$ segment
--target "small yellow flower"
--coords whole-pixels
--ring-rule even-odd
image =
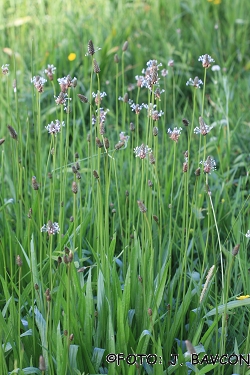
[[[74,61],[76,58],[76,54],[74,53],[70,53],[68,56],[68,60],[70,61]]]
[[[246,299],[250,297],[250,295],[245,295],[247,296],[241,296],[235,298],[238,300],[242,300]]]

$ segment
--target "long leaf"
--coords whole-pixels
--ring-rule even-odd
[[[231,301],[226,304],[221,305],[216,308],[213,309],[207,313],[204,317],[205,318],[216,314],[216,313],[220,314],[224,312],[226,310],[228,310],[241,307],[250,305],[250,298],[245,298],[247,299],[241,300]]]

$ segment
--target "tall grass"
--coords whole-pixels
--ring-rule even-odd
[[[247,296],[249,289],[247,245],[249,186],[248,176],[249,148],[248,128],[249,68],[248,38],[249,33],[248,2],[236,1],[229,7],[224,0],[220,3],[191,1],[169,3],[148,1],[66,2],[63,9],[60,2],[7,2],[0,5],[2,74],[0,82],[1,98],[0,225],[0,245],[2,261],[0,265],[0,329],[2,341],[0,353],[0,370],[2,374],[185,374],[190,373],[249,374],[248,366],[232,360],[225,366],[209,363],[205,356],[242,355],[245,359],[249,349],[249,298],[237,300],[240,295]],[[216,61],[205,68],[198,57],[207,53]],[[45,74],[48,64],[56,66],[52,80]],[[194,349],[202,363],[192,363],[190,353]],[[196,76],[203,81],[199,86],[185,83]],[[89,41],[93,41],[96,51],[91,51]],[[219,71],[212,67],[219,64]]]

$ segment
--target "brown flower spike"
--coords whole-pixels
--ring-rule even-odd
[[[16,140],[17,140],[17,133],[12,126],[8,125],[7,128],[8,126],[9,133],[12,138]]]
[[[100,74],[100,68],[96,60],[94,58],[93,62],[94,68],[93,66],[94,73],[98,74],[99,72]]]

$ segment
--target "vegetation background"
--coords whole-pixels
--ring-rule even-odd
[[[250,85],[249,22],[250,4],[248,0],[87,1],[4,0],[0,4],[0,58],[2,69],[0,84],[0,152],[0,249],[1,253],[0,272],[0,374],[106,374],[249,374],[250,330],[249,312],[250,292],[248,243],[249,239],[249,99]],[[147,76],[146,68],[154,65],[154,82],[147,87],[139,87],[138,81]],[[198,58],[208,53],[216,62],[204,69]],[[215,355],[227,354],[225,365],[209,360]],[[96,53],[86,56],[90,39],[94,44]],[[56,67],[51,81],[46,73],[49,64]],[[190,355],[195,352],[203,363],[192,363]],[[195,76],[203,81],[199,88],[192,86]],[[117,353],[123,353],[126,359],[117,364]],[[141,361],[137,354],[152,355]],[[202,129],[203,120],[207,135],[199,134]],[[62,96],[62,82],[67,86]]]

